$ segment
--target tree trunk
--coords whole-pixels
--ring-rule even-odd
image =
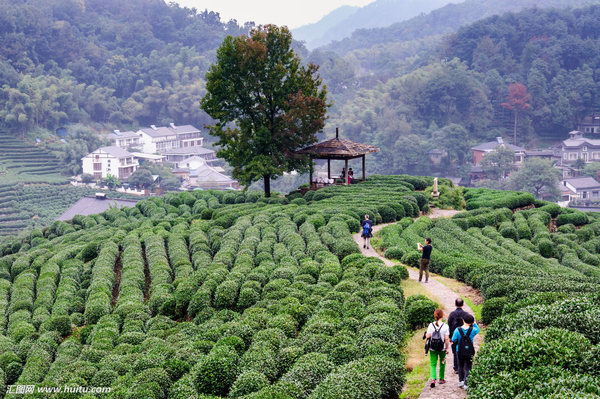
[[[518,113],[516,109],[515,110],[515,116],[514,133],[514,144],[516,147],[517,141],[516,143],[517,131],[517,117]]]
[[[269,198],[271,196],[270,181],[270,175],[263,175],[264,183],[264,185],[265,197]]]

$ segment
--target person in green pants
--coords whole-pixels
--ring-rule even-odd
[[[442,321],[444,314],[443,310],[438,308],[434,313],[435,322],[431,323],[428,327],[426,334],[426,338],[430,339],[430,379],[431,377],[430,387],[434,389],[436,382],[444,385],[446,355],[450,353],[449,326]],[[439,378],[438,380],[436,370],[439,361]]]

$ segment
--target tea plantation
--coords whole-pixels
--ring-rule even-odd
[[[597,321],[600,296],[600,214],[575,211],[550,203],[534,201],[531,195],[480,189],[467,189],[464,195],[468,211],[456,215],[451,219],[442,218],[438,220],[405,218],[398,224],[384,228],[381,234],[387,257],[400,259],[406,264],[417,266],[420,254],[414,249],[414,243],[431,236],[434,248],[430,267],[432,271],[464,282],[480,290],[485,300],[482,313],[484,323],[490,323],[485,335],[485,344],[477,355],[474,367],[469,377],[469,397],[490,399],[515,398],[597,398],[600,394],[600,326]],[[532,209],[513,211],[520,208]]]
[[[0,171],[1,181],[5,182],[10,181],[15,182],[39,182],[66,183],[66,178],[61,176],[59,159],[50,151],[30,144],[24,141],[19,140],[8,134],[0,131]]]
[[[111,398],[396,398],[404,383],[403,360],[399,346],[405,337],[404,296],[399,283],[408,274],[403,266],[388,268],[379,259],[363,257],[350,234],[359,230],[359,221],[366,212],[378,222],[418,216],[420,210],[427,209],[428,196],[414,191],[432,185],[431,178],[398,177],[376,177],[353,187],[334,187],[287,198],[262,198],[261,193],[195,191],[139,201],[135,208],[111,209],[99,215],[77,217],[69,222],[56,222],[13,245],[0,245],[0,332],[0,387],[12,384],[44,386],[83,386],[112,387]],[[94,398],[92,393],[76,397]]]
[[[99,190],[82,187],[75,187],[69,184],[39,184],[7,183],[1,182],[0,187],[0,237],[19,234],[24,230],[29,231],[34,228],[39,228],[50,225],[53,221],[84,195],[92,195]],[[109,197],[124,198],[138,198],[140,197],[117,192],[111,192]]]

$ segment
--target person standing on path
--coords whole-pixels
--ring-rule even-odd
[[[449,330],[450,336],[454,338],[454,331],[459,327],[463,325],[463,318],[467,313],[461,308],[464,306],[464,302],[462,298],[457,298],[455,301],[456,310],[450,313],[448,320]],[[456,343],[452,342],[453,364],[454,373],[458,373],[458,357],[456,351],[457,347]]]
[[[467,313],[463,316],[464,325],[456,329],[451,340],[457,344],[457,351],[459,364],[458,369],[459,381],[458,386],[467,390],[467,379],[472,366],[472,357],[474,356],[475,352],[473,344],[475,336],[480,332],[480,328],[474,321],[474,317]]]
[[[423,272],[425,272],[425,283],[428,283],[429,273],[430,256],[432,251],[431,238],[427,237],[426,240],[426,244],[424,247],[421,243],[417,243],[418,251],[423,251],[420,263],[419,278],[418,282],[422,281]]]
[[[361,238],[362,236],[364,241],[363,244],[363,248],[369,249],[370,242],[370,238],[372,237],[373,226],[373,222],[369,219],[369,215],[365,215],[365,219],[361,222]]]
[[[348,173],[348,184],[350,185],[352,181],[354,175],[353,170],[352,168],[349,168]]]
[[[434,315],[435,322],[430,324],[426,332],[426,338],[430,339],[429,343],[430,365],[430,387],[434,389],[436,381],[440,384],[445,384],[445,371],[446,355],[450,353],[450,349],[449,328],[447,324],[442,321],[444,314],[443,310],[439,308],[435,310]],[[438,381],[436,372],[438,361],[439,359],[439,379]]]

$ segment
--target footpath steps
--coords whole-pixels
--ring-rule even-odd
[[[459,399],[468,397],[467,392],[458,386],[458,375],[453,372],[453,359],[451,353],[447,358],[445,379],[446,383],[442,385],[436,384],[435,388],[430,388],[428,382],[423,381],[424,387],[419,399]],[[425,288],[433,295],[439,299],[445,313],[448,314],[455,309],[454,301],[460,295],[438,281],[430,273],[429,283],[423,283]],[[388,266],[393,266],[395,263],[381,256],[371,247],[368,249],[363,248],[363,240],[360,236],[359,232],[352,237],[359,246],[363,255],[371,257],[376,257],[380,259]],[[429,218],[434,218],[444,216],[451,216],[458,211],[435,211]],[[410,279],[418,280],[419,273],[418,269],[407,266]],[[483,341],[482,336],[477,334],[474,344],[477,351]],[[389,224],[382,224],[373,227],[373,234],[374,234]],[[472,309],[465,303],[463,309],[467,312],[474,315]]]

